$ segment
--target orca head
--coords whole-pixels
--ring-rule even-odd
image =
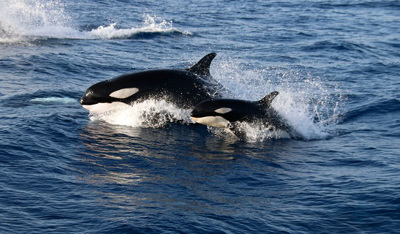
[[[116,108],[122,105],[128,105],[132,100],[132,96],[139,92],[139,89],[135,87],[122,87],[115,82],[115,80],[107,80],[95,84],[88,88],[85,93],[81,98],[80,103],[84,108],[88,110],[93,114],[99,114]]]
[[[248,102],[245,101],[229,99],[211,99],[209,100],[205,100],[201,102],[195,107],[191,113],[191,117],[195,122],[206,125],[221,128],[229,128],[232,122],[242,119],[247,114],[243,112],[241,107]]]

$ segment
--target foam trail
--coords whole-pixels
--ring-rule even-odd
[[[61,39],[122,39],[131,38],[142,33],[159,34],[172,34],[191,35],[191,33],[174,28],[172,23],[154,16],[143,14],[143,21],[142,25],[136,26],[129,28],[118,28],[116,22],[109,25],[102,25],[95,29],[88,31],[83,31],[77,30],[73,24],[71,19],[66,12],[64,4],[60,1],[56,0],[2,0],[0,3],[0,43],[20,43],[32,41],[39,39],[46,39],[50,38]]]

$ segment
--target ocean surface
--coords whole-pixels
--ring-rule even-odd
[[[400,233],[400,2],[387,0],[279,1],[208,0],[204,1],[62,0],[0,0],[0,233],[341,233]],[[226,88],[225,97],[256,101],[274,90],[281,92],[271,106],[302,136],[294,140],[281,132],[274,132],[254,126],[246,126],[246,139],[239,139],[224,130],[193,124],[189,117],[190,110],[182,110],[162,100],[150,100],[102,115],[92,115],[79,104],[79,99],[92,84],[123,74],[162,68],[188,68],[211,51],[218,53],[211,66],[211,75]],[[177,123],[158,113],[166,111],[183,120]]]

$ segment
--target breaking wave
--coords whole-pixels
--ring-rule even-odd
[[[80,30],[73,26],[72,20],[65,11],[65,6],[61,1],[53,0],[46,1],[42,0],[2,0],[0,3],[0,43],[4,44],[21,43],[44,39],[128,39],[132,39],[146,35],[191,35],[190,32],[180,30],[173,27],[173,23],[148,14],[144,14],[142,25],[126,28],[118,27],[117,23],[112,23],[108,25],[103,25],[87,31]]]
[[[86,34],[84,39],[131,39],[141,37],[148,35],[173,35],[178,34],[187,35],[191,35],[191,33],[186,31],[182,31],[174,27],[172,22],[169,22],[165,20],[162,20],[155,16],[144,14],[143,17],[144,19],[142,27],[134,27],[126,29],[118,28],[116,23],[113,23],[107,26],[101,26],[97,28],[85,33]]]

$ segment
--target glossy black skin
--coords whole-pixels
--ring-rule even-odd
[[[234,126],[235,122],[246,122],[264,124],[277,129],[288,130],[289,128],[287,124],[283,122],[282,118],[279,115],[275,110],[264,102],[254,102],[242,100],[232,99],[212,99],[203,101],[197,105],[194,109],[191,114],[192,117],[198,118],[210,116],[220,116],[232,123],[232,126]],[[229,108],[232,110],[230,112],[223,114],[214,112],[220,108]]]
[[[100,82],[91,86],[85,93],[92,93],[88,96],[83,96],[81,100],[81,105],[89,105],[99,103],[109,103],[118,101],[128,104],[135,102],[139,102],[150,98],[161,99],[171,102],[182,108],[193,108],[196,104],[205,99],[211,98],[216,91],[213,87],[206,88],[208,84],[199,76],[187,70],[152,70],[131,74],[123,75],[110,80]],[[128,98],[122,99],[114,98],[109,96],[112,92],[125,88],[138,88],[139,92]]]
[[[128,104],[135,102],[140,102],[149,99],[163,99],[176,105],[180,108],[191,109],[198,103],[203,100],[214,97],[218,97],[217,91],[222,87],[217,82],[212,79],[209,70],[211,62],[216,55],[215,53],[210,53],[202,58],[199,62],[189,69],[174,69],[152,70],[129,74],[119,76],[113,79],[99,82],[88,88],[85,94],[81,99],[81,105],[91,105],[99,103],[105,103],[120,102]],[[112,92],[126,88],[136,88],[140,90],[137,93],[129,97],[121,99],[109,96]]]

